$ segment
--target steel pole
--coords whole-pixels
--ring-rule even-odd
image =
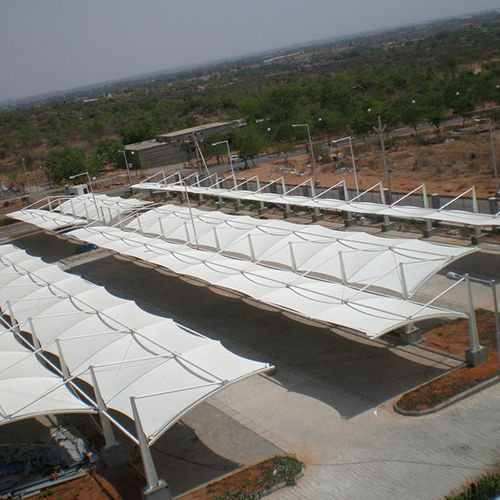
[[[357,174],[356,168],[354,155],[353,151],[352,140],[351,136],[349,136],[349,140],[350,148],[352,163],[354,178],[355,182],[356,194],[359,195],[359,188]]]
[[[468,274],[464,274],[464,278],[466,282],[468,299],[469,315],[470,344],[470,351],[473,352],[477,351],[480,347],[479,337],[478,332],[475,313],[474,307],[472,290]]]
[[[390,196],[392,195],[392,191],[391,186],[390,179],[387,162],[386,155],[384,140],[383,136],[383,132],[380,113],[377,113],[378,129],[381,147],[383,158],[384,165],[384,169],[387,185],[389,192]],[[388,201],[392,202],[391,200]]]
[[[152,490],[158,487],[160,484],[148,444],[147,438],[143,429],[139,414],[133,395],[130,399],[136,430],[137,437],[139,442],[139,447],[143,464],[144,472],[146,477],[147,487],[148,490]]]
[[[128,178],[130,184],[130,188],[132,185],[132,181],[131,176],[127,159],[125,150],[123,150],[123,157],[124,155],[125,164],[127,172]]]
[[[118,444],[112,428],[111,423],[106,416],[106,407],[99,388],[95,374],[94,367],[90,365],[89,369],[96,400],[98,408],[99,416],[104,437],[106,446],[110,447],[115,446]]]
[[[490,280],[490,285],[492,289],[494,307],[495,321],[496,338],[497,346],[497,351],[499,359],[499,365],[500,363],[500,322],[498,306],[498,301],[496,289],[496,284],[495,280]]]
[[[236,189],[236,183],[237,185],[235,173],[234,171],[233,164],[230,151],[228,140],[223,141],[226,143],[228,154],[228,158],[230,165],[232,175],[233,179],[234,186]]]
[[[314,152],[311,138],[309,125],[305,124],[306,128],[307,128],[309,144],[311,156],[312,156],[313,174],[315,185],[318,186],[319,184],[319,178],[318,174],[317,167],[315,160]]]
[[[89,183],[89,185],[93,199],[96,211],[96,216],[99,221],[99,216],[98,207],[92,184],[90,176],[88,172],[89,171],[84,172],[86,173]]]
[[[30,188],[29,179],[28,174],[26,169],[25,160],[26,159],[22,158],[22,163],[25,176],[26,180],[26,185],[25,192],[29,192],[31,191],[27,189]]]
[[[496,155],[494,145],[494,140],[492,122],[491,117],[488,117],[489,127],[490,144],[492,159],[492,164],[495,181],[495,194],[498,198],[499,194],[499,186],[497,170],[496,159]]]
[[[184,184],[186,199],[187,203],[193,230],[196,244],[196,247],[199,248],[199,246],[196,228],[192,211],[190,202],[189,195],[187,188],[187,185],[185,181],[184,182],[183,180]],[[189,234],[188,236],[188,242],[189,240]]]

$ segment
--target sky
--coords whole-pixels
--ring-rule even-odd
[[[133,75],[248,54],[310,41],[491,9],[500,9],[500,0],[378,0],[0,0],[0,101],[128,77]]]

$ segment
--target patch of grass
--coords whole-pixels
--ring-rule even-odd
[[[445,497],[445,500],[490,500],[496,498],[500,495],[500,471],[488,473],[466,486],[460,493]]]
[[[199,500],[207,498],[214,500],[254,500],[262,498],[271,490],[277,486],[284,485],[292,486],[296,484],[296,478],[303,468],[303,463],[292,456],[275,456],[248,468],[237,471],[234,473],[210,484],[203,488],[187,494],[181,497],[182,500]]]
[[[241,485],[245,489],[251,488],[254,491],[229,491],[223,496],[215,497],[216,500],[253,500],[260,499],[264,494],[277,485],[284,483],[288,486],[294,486],[296,483],[296,476],[302,471],[303,463],[291,456],[277,456],[259,465],[262,474],[255,480],[254,484],[247,480]]]
[[[53,495],[54,494],[54,490],[50,488],[47,488],[40,493],[39,498],[47,498]]]

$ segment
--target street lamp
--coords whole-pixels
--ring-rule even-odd
[[[88,171],[86,171],[82,173],[69,176],[69,179],[74,179],[81,176],[85,175],[87,176],[89,185],[96,211],[96,216],[99,221],[99,214],[98,207],[94,192],[92,185],[91,179],[89,174]]]
[[[473,301],[471,285],[470,284],[471,281],[483,284],[490,286],[492,293],[494,307],[495,323],[495,332],[499,362],[500,364],[500,324],[498,306],[498,302],[496,290],[496,281],[492,279],[488,280],[475,277],[468,274],[463,275],[450,271],[445,275],[450,279],[457,281],[465,281],[467,286],[469,309],[470,327],[471,339],[470,352],[474,352],[482,348],[479,344]]]
[[[236,178],[233,166],[228,140],[224,140],[214,143],[212,143],[212,146],[216,146],[225,143],[227,147],[228,155],[228,159],[229,161],[232,174],[234,185],[236,188]]]
[[[359,195],[359,188],[357,174],[354,155],[353,151],[352,140],[351,136],[347,136],[349,137],[346,137],[330,141],[333,143],[337,143],[342,141],[349,140],[350,149],[352,164],[353,171],[355,183],[355,186],[357,195]]]
[[[130,189],[132,189],[132,181],[127,158],[125,149],[123,150],[122,150],[126,168],[129,181],[130,185]],[[131,154],[134,154],[133,150],[132,152],[131,150]]]
[[[31,191],[30,186],[28,174],[26,168],[25,160],[26,159],[22,158],[22,163],[25,176],[26,180],[26,187],[25,192],[29,192],[28,193]]]
[[[494,146],[494,142],[492,122],[491,117],[486,118],[481,118],[483,119],[474,118],[474,121],[477,122],[488,121],[489,130],[490,144],[492,159],[492,164],[495,181],[495,196],[499,197],[499,185],[497,172],[496,159],[496,155]]]
[[[377,113],[377,117],[378,127],[376,130],[379,134],[380,141],[383,158],[384,165],[384,169],[387,185],[389,192],[389,204],[392,203],[392,192],[389,173],[388,168],[386,155],[385,148],[383,133],[385,128],[386,127],[382,128],[381,117],[380,113]],[[370,107],[369,110],[370,112]]]
[[[311,138],[309,125],[307,124],[292,124],[292,127],[306,127],[307,129],[309,143],[309,147],[312,158],[313,172],[313,176],[315,185],[318,186],[319,184],[319,180],[317,168],[315,160],[313,148]]]

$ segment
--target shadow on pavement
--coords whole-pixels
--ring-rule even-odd
[[[172,318],[176,321],[212,338],[219,339],[230,350],[243,356],[272,363],[277,369],[273,377],[288,389],[320,400],[336,409],[345,418],[350,418],[378,405],[441,373],[442,370],[408,360],[377,344],[363,343],[347,339],[326,329],[302,324],[277,313],[255,308],[240,300],[221,296],[204,287],[191,285],[179,278],[166,276],[155,271],[109,257],[72,268],[72,272],[106,288],[115,295],[135,301],[142,308],[152,313]],[[73,255],[75,246],[62,239],[41,232],[15,241],[17,246],[50,262]]]
[[[49,235],[43,232],[39,232],[15,240],[10,243],[24,250],[30,255],[42,258],[45,262],[50,263],[75,255],[75,245],[68,242],[68,241],[55,236]]]
[[[135,301],[142,308],[155,314],[171,317],[176,321],[210,337],[218,339],[229,349],[238,354],[274,364],[278,368],[272,376],[289,390],[305,394],[320,400],[335,408],[343,417],[350,418],[371,408],[437,375],[443,371],[407,360],[380,346],[356,342],[342,337],[322,328],[308,326],[292,320],[278,313],[261,310],[248,305],[241,300],[224,297],[212,292],[205,287],[199,287],[189,284],[178,278],[165,276],[153,270],[144,268],[109,257],[73,268],[72,272],[106,287],[111,293]]]

